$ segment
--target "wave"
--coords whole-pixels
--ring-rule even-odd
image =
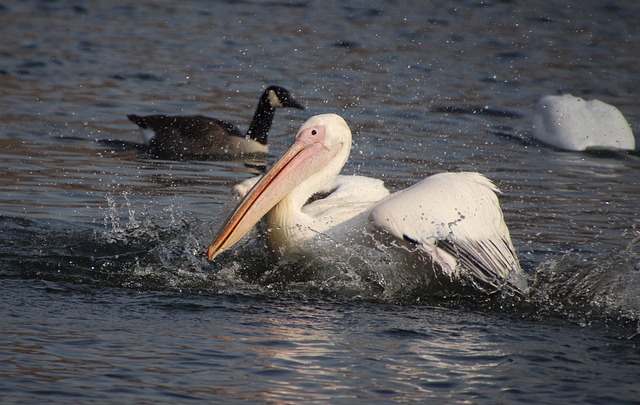
[[[640,236],[635,236],[624,249],[602,254],[568,253],[559,259],[546,261],[538,266],[531,278],[531,295],[529,299],[533,302],[540,303],[539,315],[553,315],[567,317],[584,324],[600,318],[637,322],[640,318],[640,248]]]
[[[349,247],[349,255],[335,255],[343,259],[320,260],[316,259],[299,262],[276,261],[268,255],[264,240],[256,231],[214,262],[208,262],[205,253],[212,236],[211,224],[185,217],[176,207],[165,210],[162,218],[144,215],[132,208],[126,199],[121,207],[111,198],[100,222],[84,223],[0,216],[0,225],[4,231],[0,237],[1,278],[38,279],[94,287],[126,288],[142,291],[166,291],[187,293],[282,297],[300,296],[307,298],[350,300],[367,300],[404,305],[443,305],[504,312],[534,319],[559,317],[585,325],[602,321],[619,325],[632,325],[639,331],[640,320],[640,236],[635,236],[624,249],[601,254],[585,251],[571,252],[557,258],[527,263],[530,288],[526,297],[472,295],[465,291],[448,290],[447,294],[435,294],[412,275],[399,273],[398,266],[382,249],[358,248]]]

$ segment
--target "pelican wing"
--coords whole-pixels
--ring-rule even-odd
[[[334,222],[341,222],[365,211],[375,203],[381,200],[389,195],[389,191],[385,188],[382,180],[361,176],[338,175],[334,181],[331,189],[323,190],[319,191],[319,198],[313,199],[302,208],[303,212],[315,218],[326,218],[330,217],[343,219]]]
[[[317,191],[317,194],[328,194],[321,198],[326,201],[331,201],[335,206],[341,202],[349,204],[354,204],[354,203],[371,205],[389,195],[389,191],[384,185],[384,181],[377,179],[370,178],[372,177],[339,175],[327,186]],[[256,176],[245,180],[233,186],[233,192],[239,198],[243,198],[263,176]],[[315,203],[311,202],[308,205]]]
[[[414,244],[430,256],[444,274],[455,280],[467,279],[479,288],[495,290],[506,284],[510,284],[521,271],[496,194],[497,188],[485,177],[478,173],[442,173],[430,177],[404,190],[393,194],[373,207],[369,219],[374,226],[387,232],[397,238]]]

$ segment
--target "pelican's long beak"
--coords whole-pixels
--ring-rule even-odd
[[[319,130],[307,129],[299,132],[296,138],[296,142],[254,186],[242,200],[229,218],[218,232],[207,252],[208,259],[212,260],[222,252],[237,243],[244,235],[248,233],[259,220],[303,181],[326,165],[328,160],[334,157],[337,152],[326,149],[323,144],[324,138],[324,127]]]

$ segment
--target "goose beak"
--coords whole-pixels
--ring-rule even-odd
[[[296,100],[291,97],[290,96],[287,100],[283,101],[283,107],[295,108],[298,109],[303,110],[306,108],[301,104],[296,101]]]

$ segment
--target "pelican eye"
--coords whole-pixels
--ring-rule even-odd
[[[317,129],[316,131],[315,129],[311,131],[312,136],[313,135],[317,135]]]

